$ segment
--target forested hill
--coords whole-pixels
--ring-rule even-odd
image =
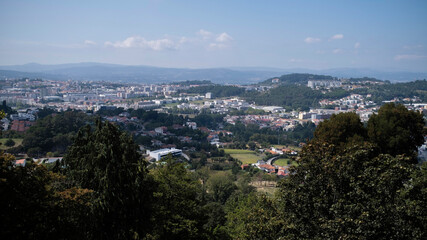
[[[258,84],[262,85],[281,84],[302,84],[306,85],[309,80],[330,80],[337,79],[331,76],[323,75],[308,74],[304,73],[305,74],[297,73],[292,73],[294,74],[281,75],[283,76],[274,78],[270,78]]]
[[[185,80],[187,81],[182,81],[172,82],[168,84],[175,85],[187,86],[196,85],[211,85],[215,84],[208,80]]]

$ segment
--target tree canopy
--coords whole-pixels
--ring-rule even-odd
[[[423,134],[424,120],[422,114],[408,110],[404,105],[397,105],[393,103],[383,105],[380,109],[378,113],[371,116],[368,122],[367,130],[370,141],[375,143],[379,146],[381,153],[388,153],[392,155],[403,154],[412,155],[416,152],[417,148],[423,144],[424,140]]]
[[[347,142],[364,140],[366,137],[366,130],[360,120],[359,116],[355,113],[350,112],[348,113],[341,113],[336,115],[334,114],[331,118],[320,123],[316,129],[314,133],[314,141],[321,141],[336,145],[338,146],[349,143]]]
[[[74,142],[65,155],[62,164],[62,169],[72,184],[78,187],[87,188],[94,191],[95,198],[92,211],[97,220],[93,227],[105,238],[130,238],[134,235],[146,233],[145,229],[149,226],[151,189],[147,175],[146,164],[138,152],[137,147],[130,136],[120,130],[109,122],[102,123],[98,121],[94,130],[88,125],[79,131]]]
[[[412,174],[418,170],[401,156],[396,157],[386,154],[378,154],[375,146],[369,143],[346,147],[345,151],[338,153],[334,145],[326,143],[316,142],[305,147],[298,162],[298,167],[292,169],[289,177],[279,184],[278,199],[279,211],[287,222],[284,226],[283,233],[286,239],[337,239],[341,238],[350,239],[423,239],[425,235],[425,220],[426,205],[422,206],[418,205],[416,210],[406,205],[411,198],[407,196],[402,196],[401,192],[407,192],[411,188]]]

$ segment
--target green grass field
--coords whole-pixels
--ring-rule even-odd
[[[9,139],[7,138],[3,138],[1,139],[0,140],[0,144],[1,142],[0,149],[3,150],[10,148],[4,145],[7,140]],[[12,139],[15,143],[16,144],[12,147],[15,147],[21,145],[23,140],[22,138],[12,138]]]
[[[228,154],[255,154],[255,152],[251,150],[235,149],[224,149],[225,153]]]
[[[224,149],[225,153],[229,154],[234,158],[239,160],[244,164],[248,164],[255,163],[259,160],[262,159],[262,156],[257,156],[254,151],[249,150],[235,149]]]
[[[288,158],[284,158],[286,159],[276,159],[278,160],[274,161],[274,165],[280,166],[284,166],[291,165],[296,166],[298,165],[296,161],[292,161],[292,159]]]
[[[286,166],[290,163],[291,159],[287,158],[285,159],[278,159],[275,161],[274,162],[275,165],[282,166]]]

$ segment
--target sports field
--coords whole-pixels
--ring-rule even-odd
[[[263,156],[261,155],[257,156],[255,152],[251,150],[233,149],[224,149],[225,153],[229,154],[234,158],[239,160],[244,164],[248,164],[255,163],[259,160],[263,158]]]
[[[0,140],[0,144],[1,142],[0,149],[0,150],[4,150],[10,148],[6,146],[5,147],[5,142],[9,139],[7,138],[3,138],[1,139]],[[11,147],[15,147],[21,145],[23,140],[22,138],[14,138],[12,139],[15,143],[16,144],[13,146]]]

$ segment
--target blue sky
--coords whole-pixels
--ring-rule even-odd
[[[0,0],[0,65],[22,64],[32,62],[47,64],[86,62],[97,62],[168,67],[209,68],[214,67],[249,66],[322,69],[347,67],[354,68],[371,68],[381,70],[392,70],[427,71],[427,0],[346,1],[284,1],[219,0],[213,1],[160,0],[132,1],[79,1],[16,1]]]

